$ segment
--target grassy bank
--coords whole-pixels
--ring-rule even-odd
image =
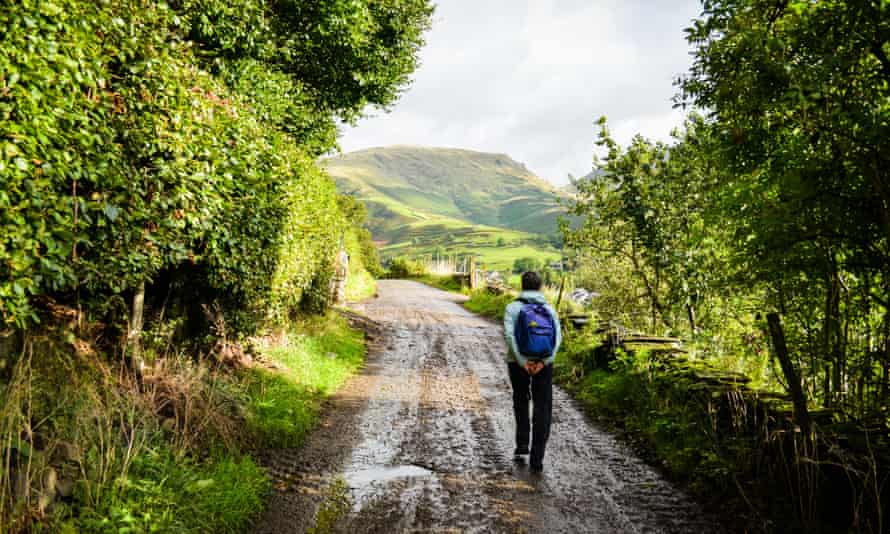
[[[674,478],[682,480],[698,493],[723,502],[738,496],[733,478],[743,461],[742,457],[750,454],[746,440],[733,433],[724,433],[713,413],[707,411],[709,400],[715,410],[721,399],[711,398],[711,391],[696,387],[696,380],[683,373],[675,373],[644,353],[633,355],[621,355],[613,361],[609,370],[594,369],[591,356],[596,344],[589,339],[569,336],[557,367],[557,381],[579,400],[591,416],[625,433],[648,459],[664,467]]]
[[[350,272],[347,282],[346,289],[346,299],[349,301],[360,301],[372,297],[376,291],[376,279],[369,273],[363,269],[357,272]]]
[[[881,467],[883,442],[880,434],[835,424],[829,414],[821,418],[817,431],[806,437],[793,425],[790,401],[780,394],[748,388],[744,378],[682,355],[652,353],[618,354],[607,369],[596,368],[594,353],[599,343],[589,334],[574,333],[568,336],[565,348],[557,362],[555,380],[581,402],[589,415],[623,434],[639,453],[720,513],[727,529],[738,532],[881,532],[881,516],[887,514],[880,494],[889,474]]]
[[[424,275],[414,279],[431,286],[447,291],[466,294],[468,291],[467,287],[462,286],[461,282],[451,276]]]
[[[251,369],[246,382],[249,395],[248,405],[249,409],[248,426],[259,442],[268,446],[281,447],[299,446],[317,421],[321,401],[337,390],[345,380],[359,369],[364,360],[365,348],[362,334],[350,328],[342,317],[333,315],[305,319],[296,324],[287,335],[285,341],[267,350],[265,356],[268,362],[274,365],[274,369]]]
[[[261,447],[298,446],[317,423],[321,403],[361,366],[365,355],[363,337],[338,314],[305,317],[292,323],[286,332],[257,343],[253,364],[233,366],[221,355],[251,348],[218,343],[211,353],[200,356],[185,347],[150,357],[139,375],[128,365],[111,364],[116,358],[99,352],[87,340],[63,329],[43,331],[40,336],[31,335],[22,341],[23,351],[0,370],[4,379],[0,392],[0,435],[8,453],[0,462],[0,497],[3,509],[0,525],[1,532],[243,532],[263,510],[270,480],[251,455]]]
[[[469,311],[497,320],[503,319],[504,312],[507,305],[517,297],[511,294],[495,295],[483,290],[478,290],[471,293],[470,298],[464,305]]]

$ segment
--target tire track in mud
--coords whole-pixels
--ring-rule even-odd
[[[267,462],[276,481],[276,494],[256,532],[303,532],[311,523],[311,517],[323,496],[325,487],[336,477],[342,477],[350,489],[352,508],[336,525],[339,532],[518,532],[687,533],[720,532],[720,528],[691,501],[614,438],[591,423],[564,392],[555,387],[553,428],[542,475],[537,476],[512,461],[514,427],[510,386],[503,357],[506,347],[497,324],[469,313],[458,304],[462,298],[412,281],[379,281],[379,298],[354,306],[382,324],[365,373],[350,382],[331,406],[336,423],[323,426],[301,450],[272,453]]]

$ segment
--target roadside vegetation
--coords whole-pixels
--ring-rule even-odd
[[[268,366],[252,369],[245,378],[249,412],[246,426],[259,437],[258,442],[273,447],[296,447],[302,444],[303,440],[314,426],[320,409],[320,401],[335,392],[364,363],[365,347],[362,333],[351,329],[344,318],[332,312],[326,315],[307,317],[294,323],[281,339],[276,339],[265,354],[264,362]]]
[[[736,502],[746,517],[740,528],[774,531],[838,532],[886,532],[890,473],[890,247],[887,160],[888,6],[877,2],[787,2],[775,6],[755,1],[707,1],[701,16],[686,32],[694,51],[693,69],[679,80],[677,102],[694,110],[669,143],[635,137],[626,147],[616,143],[602,119],[595,173],[574,184],[579,193],[572,211],[580,219],[575,229],[565,228],[565,242],[572,253],[576,284],[599,292],[594,304],[598,318],[620,323],[629,330],[685,338],[688,355],[618,355],[612,364],[597,363],[594,348],[575,347],[567,352],[563,377],[593,412],[627,429],[675,476],[687,477],[703,493]]]
[[[336,313],[301,318],[277,335],[256,339],[250,349],[257,356],[252,365],[236,368],[220,363],[212,353],[196,358],[185,351],[161,356],[140,374],[101,359],[101,354],[82,354],[61,338],[63,331],[28,339],[22,359],[16,363],[10,382],[5,385],[1,430],[10,452],[11,476],[3,481],[12,505],[4,525],[9,531],[44,529],[63,532],[151,531],[204,532],[241,532],[262,510],[270,481],[250,455],[260,447],[290,447],[299,445],[316,423],[321,401],[358,369],[364,358],[364,338]]]
[[[298,445],[315,422],[320,402],[362,363],[362,336],[329,311],[334,261],[341,248],[351,254],[349,297],[370,296],[379,261],[365,225],[365,211],[336,192],[335,185],[314,160],[335,147],[338,121],[354,121],[369,107],[390,106],[409,83],[433,8],[425,0],[267,3],[259,0],[162,2],[61,0],[42,2],[24,0],[0,7],[0,171],[0,408],[0,532],[241,532],[262,510],[269,482],[251,454],[262,447]]]
[[[495,320],[503,320],[504,315],[507,305],[516,299],[516,295],[508,293],[500,294],[493,294],[483,289],[472,292],[468,301],[464,303],[464,307],[473,312]]]

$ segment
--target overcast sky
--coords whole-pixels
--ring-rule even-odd
[[[453,147],[508,154],[544,178],[558,184],[566,183],[567,173],[582,176],[591,170],[596,130],[594,120],[605,114],[618,141],[625,142],[638,132],[650,138],[665,139],[682,120],[682,113],[672,109],[673,80],[689,68],[691,61],[683,30],[699,12],[699,0],[440,0],[413,85],[389,113],[376,111],[354,128],[345,128],[341,141],[343,152],[396,144]]]

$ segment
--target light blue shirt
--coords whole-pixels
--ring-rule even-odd
[[[522,307],[523,303],[518,300],[509,304],[506,308],[503,321],[504,327],[504,335],[509,349],[506,357],[507,361],[515,361],[521,366],[525,366],[529,360],[519,352],[515,335],[515,325]],[[556,343],[552,354],[547,358],[542,361],[547,365],[552,365],[562,341],[561,327],[557,313],[547,302],[543,294],[538,291],[522,291],[518,298],[529,301],[543,304],[554,319],[556,334]]]

